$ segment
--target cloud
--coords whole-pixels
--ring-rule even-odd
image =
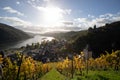
[[[63,13],[66,14],[71,14],[72,9],[71,11],[71,9],[67,9],[63,10]]]
[[[100,15],[97,17],[90,15],[88,15],[88,18],[77,18],[73,20],[75,21],[73,21],[77,27],[80,27],[82,29],[88,29],[90,27],[94,27],[92,26],[97,25],[97,27],[102,26],[103,26],[107,23],[111,23],[116,21],[120,21],[120,13],[118,12],[117,14],[113,14],[109,13],[101,15]]]
[[[49,0],[42,0],[45,2],[51,1]]]
[[[40,0],[29,0],[27,1],[28,3],[29,4],[36,9],[42,12],[49,10],[51,8],[53,8],[57,10],[61,13],[65,15],[67,15],[71,14],[72,10],[70,9],[63,9],[56,6],[49,4],[51,3],[47,4],[42,3],[42,5],[43,5],[45,6],[41,6],[37,4],[40,3]],[[55,0],[42,0],[45,2],[50,2]]]
[[[31,5],[34,5],[41,4],[41,1],[43,0],[27,0],[27,3]]]
[[[95,16],[88,14],[88,18],[95,18]]]
[[[47,10],[53,9],[57,10],[61,13],[67,15],[67,14],[71,14],[71,11],[73,10],[69,9],[62,9],[58,7],[52,6],[45,7],[41,6],[37,6],[33,5],[33,7],[39,10],[44,12],[45,11],[49,11]]]
[[[106,13],[108,14],[101,15],[98,17],[103,18],[112,17],[114,15],[110,13]]]
[[[16,10],[11,8],[12,7],[6,6],[8,7],[4,7],[3,10],[5,10],[7,12],[19,15],[20,16],[24,16],[24,14]]]
[[[18,1],[15,3],[19,5],[21,3]]]
[[[66,25],[73,25],[73,22],[71,21],[64,21],[63,24]]]
[[[34,26],[31,22],[25,21],[19,18],[15,17],[0,17],[0,21],[4,23],[12,26],[18,29],[28,32],[40,33],[41,32],[46,30],[42,27],[35,25]]]
[[[34,1],[36,0],[32,0],[30,1]]]
[[[20,26],[27,27],[33,25],[31,23],[20,19],[21,18],[13,17],[0,17],[0,21],[8,22],[9,23],[13,26]]]
[[[115,22],[116,21],[120,21],[120,13],[114,14],[107,13],[107,14],[97,16],[99,17],[89,18],[91,17],[83,18],[77,18],[72,21],[65,21],[61,22],[61,25],[53,25],[52,27],[50,26],[46,27],[45,25],[33,25],[31,22],[25,21],[19,18],[15,17],[0,17],[0,21],[3,21],[11,23],[12,26],[16,26],[15,27],[28,32],[28,31],[30,32],[39,33],[43,33],[53,31],[76,31],[88,29],[90,27],[94,27],[92,26],[97,25],[97,27],[105,25],[107,23]]]
[[[49,2],[54,1],[56,0],[42,0],[45,2]]]
[[[72,31],[72,30],[76,31],[81,29],[81,28],[74,25],[73,26],[73,22],[71,21],[67,21],[63,23],[65,24],[61,25],[56,25],[52,27],[48,27],[50,26],[46,27],[43,25],[35,25],[30,22],[22,20],[22,19],[15,17],[0,17],[0,21],[3,22],[7,23],[8,25],[8,23],[12,26],[16,28],[20,29],[27,32],[38,33],[43,33],[53,31]]]

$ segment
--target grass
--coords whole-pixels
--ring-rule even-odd
[[[82,76],[78,75],[74,75],[74,78],[70,80],[119,80],[120,80],[120,71],[111,71],[113,70],[109,71],[99,71],[95,70],[97,71],[89,71],[88,74],[88,76],[85,71],[83,71],[83,75]],[[46,74],[41,78],[38,80],[69,80],[71,79],[69,78],[68,78],[61,74],[60,74],[54,67],[51,71]]]
[[[66,77],[61,74],[54,68],[53,69],[41,78],[40,80],[67,80]]]
[[[73,76],[75,77],[71,80],[120,80],[120,71],[116,72],[117,71],[89,71],[88,75],[85,74],[84,76]]]

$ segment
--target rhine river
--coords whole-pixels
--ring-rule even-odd
[[[13,43],[4,44],[0,45],[0,49],[4,49],[15,48],[19,48],[23,46],[26,46],[27,44],[31,45],[32,43],[36,43],[39,42],[40,43],[44,40],[49,40],[50,41],[55,38],[46,36],[37,35],[33,37],[28,39],[17,42]]]

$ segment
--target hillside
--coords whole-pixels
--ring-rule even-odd
[[[87,30],[84,30],[80,31],[76,31],[62,32],[49,32],[44,34],[40,34],[46,36],[50,36],[54,37],[58,39],[65,39],[69,41],[71,41],[71,39],[75,40],[77,38],[83,36],[87,34]]]
[[[25,39],[29,38],[30,36],[24,32],[13,27],[5,24],[0,23],[0,44],[4,43],[13,42],[19,41]]]
[[[120,35],[120,21],[116,22],[114,22],[110,24],[106,24],[105,26],[102,26],[98,28],[97,29],[95,25],[94,28],[89,28],[88,31],[87,35],[78,37],[75,41],[74,39],[73,46],[74,50],[77,52],[79,52],[84,49],[87,44],[89,45],[89,51],[90,49],[93,53],[93,57],[97,57],[100,56],[100,53],[104,53],[104,51],[112,52],[111,51],[111,50],[115,50],[120,49],[120,37],[119,39]]]

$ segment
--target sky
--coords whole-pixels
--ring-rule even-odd
[[[10,25],[14,27],[28,32],[39,33],[43,33],[53,31],[76,31],[88,29],[89,27],[93,27],[95,24],[97,27],[105,25],[107,23],[115,22],[116,21],[120,21],[120,5],[119,7],[120,0],[0,0],[0,23],[4,23]]]

